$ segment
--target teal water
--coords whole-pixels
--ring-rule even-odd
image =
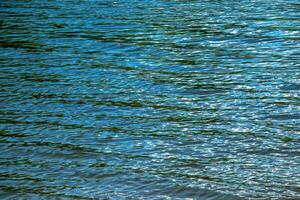
[[[7,199],[182,199],[300,199],[300,5],[298,0],[225,0],[92,0],[88,1],[78,0],[1,0],[0,5],[0,152],[0,199]]]

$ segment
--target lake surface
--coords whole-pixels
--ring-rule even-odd
[[[298,0],[189,0],[92,0],[88,1],[68,0],[2,0],[0,4],[0,23],[1,27],[0,56],[0,199],[90,199],[179,199],[183,198],[202,199],[245,199],[249,198],[300,199],[300,4]]]

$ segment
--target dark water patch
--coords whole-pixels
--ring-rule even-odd
[[[276,115],[271,115],[265,118],[271,119],[278,120],[293,120],[300,119],[300,114],[278,114]]]
[[[30,50],[36,50],[41,48],[41,45],[34,43],[33,43],[26,41],[0,41],[0,46],[3,48],[20,48]]]
[[[293,91],[297,91],[300,90],[300,84],[288,84],[290,85],[285,85],[279,88],[282,90],[286,90],[289,91],[289,90]]]
[[[184,95],[195,95],[204,96],[208,96],[216,94],[223,94],[227,92],[223,90],[205,90],[193,89],[189,89],[191,90],[186,90],[181,93]]]

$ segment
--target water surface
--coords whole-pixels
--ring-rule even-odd
[[[239,1],[195,0],[93,0],[87,1],[69,0],[2,0],[0,4],[0,144],[0,198],[9,199],[51,199],[55,197],[65,199],[104,199],[174,199],[178,198],[211,199],[236,199],[253,198],[296,199],[300,197],[300,5],[298,0],[243,0]]]

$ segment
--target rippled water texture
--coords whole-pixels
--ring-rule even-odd
[[[212,199],[234,199],[255,198],[296,199],[300,197],[300,4],[298,0],[132,0],[69,0],[1,0],[0,81],[0,198],[49,199],[56,197],[64,199],[104,198],[115,199],[173,199],[177,198]]]

